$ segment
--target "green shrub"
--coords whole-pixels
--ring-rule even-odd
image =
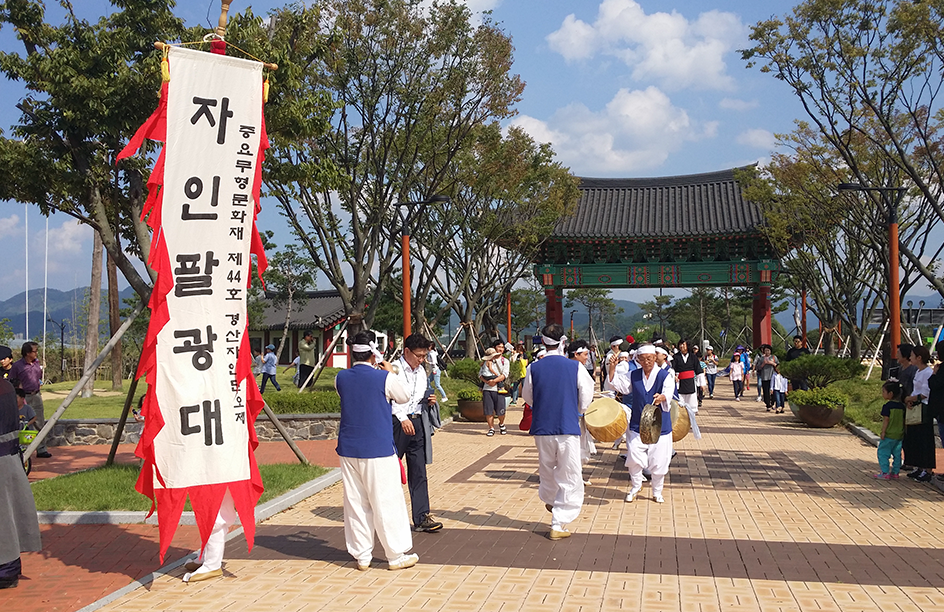
[[[866,368],[857,360],[824,355],[808,355],[789,362],[780,362],[780,372],[787,378],[793,380],[806,379],[812,388],[823,388],[834,382],[855,378]]]
[[[336,391],[330,390],[321,390],[299,393],[294,389],[287,389],[280,392],[274,391],[267,391],[264,395],[264,399],[275,414],[313,414],[340,413],[340,399]]]
[[[448,376],[454,379],[467,381],[477,385],[481,385],[478,375],[480,368],[480,362],[467,358],[455,362],[448,367]]]
[[[483,397],[481,392],[476,389],[472,389],[466,388],[462,389],[458,392],[457,399],[463,401],[482,401]]]
[[[821,388],[812,388],[808,391],[801,390],[797,390],[790,393],[789,398],[790,402],[798,406],[806,405],[809,406],[822,406],[834,409],[844,408],[849,405],[849,396],[842,392],[834,388]]]

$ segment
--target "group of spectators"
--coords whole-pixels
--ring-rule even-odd
[[[934,436],[934,419],[938,422],[938,435],[944,445],[944,372],[940,371],[940,362],[935,363],[927,347],[899,344],[897,350],[898,370],[883,387],[883,398],[887,401],[882,410],[883,426],[878,454],[880,470],[875,477],[885,479],[898,478],[900,469],[910,470],[906,476],[920,482],[926,482],[934,478],[936,463]],[[944,354],[944,342],[937,342],[936,350],[939,360]],[[938,474],[937,479],[944,480],[944,476]]]
[[[40,535],[35,505],[20,455],[19,432],[24,424],[34,423],[41,428],[44,421],[43,407],[40,389],[43,380],[42,365],[38,359],[38,343],[26,341],[21,350],[22,359],[14,362],[11,348],[0,345],[0,589],[16,587],[22,571],[20,552],[41,550]],[[42,458],[52,457],[45,446],[41,446],[38,456]]]

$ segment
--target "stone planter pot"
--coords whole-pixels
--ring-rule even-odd
[[[827,428],[832,427],[840,423],[844,416],[844,408],[835,409],[817,405],[799,405],[797,408],[797,414],[798,418],[811,427],[822,428]]]
[[[486,422],[486,418],[484,414],[483,403],[481,400],[476,401],[472,400],[458,400],[457,405],[458,411],[460,415],[464,420],[474,422]]]

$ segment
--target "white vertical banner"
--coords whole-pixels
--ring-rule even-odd
[[[166,488],[177,489],[250,479],[246,398],[246,382],[237,384],[237,357],[246,327],[246,288],[254,206],[252,192],[262,129],[262,63],[175,47],[168,52],[173,77],[167,102],[167,125],[161,225],[174,285],[166,297],[169,321],[157,334],[155,391],[164,425],[154,439],[155,463]]]

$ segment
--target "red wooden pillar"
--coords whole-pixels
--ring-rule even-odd
[[[770,295],[770,287],[766,285],[760,285],[755,288],[752,311],[753,317],[753,344],[755,348],[763,344],[772,344],[772,332],[771,323],[772,317]]]
[[[557,287],[545,288],[546,302],[546,324],[557,323],[555,324],[563,325],[562,289]]]

